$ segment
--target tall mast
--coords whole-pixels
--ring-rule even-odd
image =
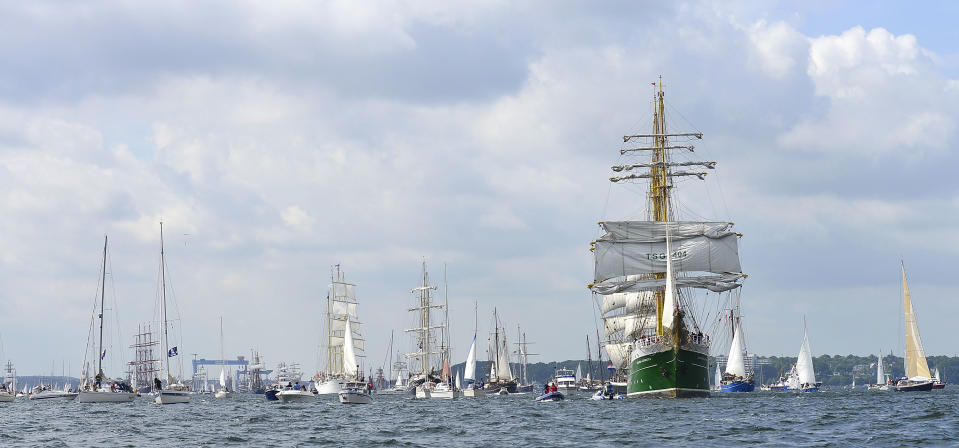
[[[430,345],[430,310],[431,306],[430,299],[428,274],[425,261],[425,258],[422,263],[422,275],[423,283],[420,293],[421,321],[422,325],[421,332],[421,341],[423,357],[423,361],[421,367],[421,373],[425,378],[429,374],[431,369],[430,360],[430,354],[431,350]]]
[[[101,292],[101,303],[99,317],[100,323],[99,327],[100,335],[99,333],[98,360],[98,370],[99,378],[103,378],[102,361],[104,357],[102,349],[103,339],[103,324],[104,308],[105,286],[105,275],[108,237],[105,234],[104,243],[102,267]],[[86,367],[83,371],[87,372]]]
[[[335,296],[335,292],[336,288],[333,268],[332,267],[330,277],[331,277],[330,290],[327,297],[327,370],[328,370],[327,374],[332,374],[335,370],[333,363],[333,358],[332,353],[333,349],[332,344],[332,296]]]
[[[171,377],[170,374],[170,358],[168,336],[167,312],[165,290],[165,258],[163,232],[163,225],[161,220],[160,224],[161,248],[161,286],[162,308],[162,315],[164,327],[164,333],[163,337],[164,343],[164,352],[167,356],[164,363],[166,370],[168,383]]]
[[[449,353],[450,355],[450,339],[448,311],[448,291],[447,270],[447,266],[444,262],[444,317],[445,323],[443,331],[444,331],[442,346],[444,351],[443,355],[443,362],[449,367],[449,371],[447,371],[447,375],[452,376]],[[445,381],[452,386],[452,383],[449,378],[444,378]]]

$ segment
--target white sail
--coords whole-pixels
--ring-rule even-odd
[[[938,368],[935,369],[934,378],[936,382],[941,382],[940,374]]]
[[[621,330],[626,338],[632,338],[639,337],[644,329],[648,327],[655,328],[655,311],[651,309],[649,313],[637,314],[626,314],[604,318],[604,332],[607,337]]]
[[[582,378],[581,367],[581,364],[577,364],[577,369],[575,375],[575,379],[578,383]]]
[[[906,376],[909,378],[915,378],[928,379],[931,377],[924,351],[918,328],[917,320],[914,312],[903,263],[902,271],[905,323],[905,337],[906,343],[905,366]]]
[[[740,326],[737,318],[733,328],[734,334],[727,360],[725,371],[731,375],[744,378],[746,376],[745,365],[745,360],[744,360]]]
[[[630,343],[609,343],[604,346],[612,365],[618,369],[624,368],[629,355],[629,349],[632,344]]]
[[[629,314],[639,311],[647,307],[654,306],[655,294],[651,291],[638,292],[616,293],[603,296],[603,300],[601,306],[601,313],[605,315],[612,311],[624,309],[624,313]]]
[[[882,353],[880,352],[879,357],[878,355],[876,384],[885,384],[885,379],[883,363],[882,357]]]
[[[332,314],[337,318],[346,318],[347,315],[355,320],[357,317],[357,303],[340,301],[338,300],[332,300]]]
[[[455,382],[455,386],[457,390],[462,389],[462,384],[460,374],[457,370],[457,372]]]
[[[803,342],[798,357],[796,368],[797,370],[799,383],[812,385],[816,383],[813,362],[807,334],[805,327],[804,328],[804,333]]]
[[[474,333],[474,337],[470,347],[465,366],[464,381],[471,382],[475,381],[476,362],[475,349],[476,340],[476,336]]]
[[[715,386],[719,387],[721,384],[722,378],[719,365],[717,362],[716,369],[714,379]]]
[[[664,273],[664,262],[673,261],[676,272],[711,272],[717,274],[741,272],[738,251],[738,236],[733,232],[729,223],[650,222],[642,221],[626,222],[606,222],[599,224],[608,232],[596,240],[594,247],[594,283],[599,283],[609,279],[639,274]],[[671,244],[666,237],[667,226],[675,229]]]
[[[508,354],[508,350],[505,345],[506,337],[505,330],[503,333],[503,343],[499,350],[496,370],[497,378],[502,381],[512,381],[513,376],[509,362]]]
[[[674,312],[677,306],[674,272],[672,259],[673,254],[668,224],[666,230],[666,279],[662,319],[662,327],[666,329],[673,329]]]
[[[222,389],[226,387],[226,379],[225,370],[221,368],[221,370],[219,378],[219,383]]]
[[[349,317],[346,322],[346,330],[344,333],[343,356],[343,370],[346,375],[354,377],[358,374],[358,367],[354,350],[351,322]]]

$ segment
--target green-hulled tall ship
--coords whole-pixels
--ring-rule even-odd
[[[687,177],[706,179],[704,169],[714,169],[716,162],[682,160],[680,154],[692,154],[693,146],[683,143],[703,137],[701,133],[670,133],[666,125],[664,93],[661,83],[654,83],[653,120],[652,133],[623,136],[625,147],[619,152],[627,163],[611,167],[616,174],[609,181],[644,183],[648,185],[646,219],[641,221],[607,221],[599,223],[604,234],[591,244],[594,257],[594,282],[589,285],[602,312],[607,340],[605,347],[611,361],[620,373],[620,381],[625,382],[627,397],[696,397],[709,395],[708,362],[710,338],[694,314],[708,308],[699,302],[712,299],[696,296],[704,290],[720,293],[737,289],[743,277],[738,252],[738,236],[730,222],[677,221],[672,193],[675,179]]]

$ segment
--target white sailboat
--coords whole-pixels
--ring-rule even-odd
[[[227,385],[224,359],[224,347],[223,328],[222,315],[220,318],[220,359],[221,369],[219,379],[219,384],[220,388],[214,395],[215,398],[228,398],[232,396],[232,393]]]
[[[477,387],[476,376],[476,328],[474,325],[474,336],[470,346],[465,365],[464,376],[465,387],[463,390],[463,396],[468,397],[485,397],[485,390],[480,387]],[[475,318],[475,309],[474,311],[474,320]]]
[[[360,352],[364,351],[364,341],[360,331],[357,312],[358,303],[355,294],[356,285],[345,281],[345,275],[338,264],[331,269],[331,281],[329,293],[327,297],[326,324],[327,328],[327,369],[325,373],[314,376],[318,395],[336,395],[344,388],[349,376],[345,371],[347,366],[344,360],[345,324],[348,319],[352,321],[352,331],[353,349]]]
[[[162,356],[161,371],[165,371],[166,379],[166,387],[158,377],[154,379],[153,395],[156,404],[169,404],[188,403],[190,399],[190,390],[186,385],[172,376],[170,368],[171,358],[178,355],[178,346],[169,347],[169,325],[166,300],[166,268],[162,220],[160,226],[161,249],[160,253],[161,311],[163,324],[162,347],[166,356]]]
[[[903,263],[901,261],[903,292],[906,350],[904,362],[906,377],[898,381],[895,387],[896,391],[925,391],[932,390],[933,383],[919,333],[917,320],[912,303]]]
[[[497,310],[494,308],[493,324],[494,328],[493,337],[490,343],[492,344],[489,350],[490,370],[489,380],[485,386],[486,391],[490,393],[500,394],[517,393],[517,382],[510,365],[509,358],[509,351],[506,345],[507,336],[504,325],[503,327],[498,318]]]
[[[341,404],[368,404],[372,403],[372,397],[370,388],[368,383],[359,380],[358,376],[359,372],[359,366],[354,349],[354,343],[352,335],[352,330],[351,319],[347,317],[344,334],[343,355],[343,370],[349,380],[344,384],[344,388],[338,394],[339,400]]]
[[[137,396],[127,382],[112,380],[105,375],[103,369],[103,361],[107,354],[103,347],[103,332],[105,308],[105,293],[106,267],[108,239],[105,235],[104,240],[103,257],[101,270],[99,306],[99,314],[94,308],[94,316],[98,316],[99,322],[99,340],[96,353],[98,366],[96,375],[91,383],[85,368],[83,381],[77,395],[78,402],[83,403],[118,402],[132,402]],[[86,351],[84,365],[88,365],[86,357],[91,351]],[[88,347],[93,346],[88,338]]]
[[[821,384],[816,381],[806,325],[804,320],[804,333],[803,342],[800,350],[795,368],[795,373],[791,375],[790,388],[792,390],[804,392],[817,392]]]

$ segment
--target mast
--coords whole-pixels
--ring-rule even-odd
[[[164,324],[163,335],[164,351],[166,358],[163,363],[166,371],[168,383],[170,382],[170,358],[168,336],[167,309],[166,305],[165,282],[165,257],[163,231],[163,224],[161,220],[160,225],[161,247],[161,286],[162,312],[163,326]]]
[[[443,349],[443,362],[446,372],[444,380],[446,382],[452,386],[450,369],[452,369],[450,357],[450,338],[448,308],[448,291],[447,270],[447,266],[444,262],[444,319],[445,323],[443,331],[443,339],[442,343]]]
[[[100,322],[99,329],[98,362],[98,379],[103,377],[102,362],[104,357],[102,349],[103,341],[103,323],[105,294],[105,277],[107,248],[108,238],[106,234],[104,238],[104,243],[102,267],[101,290],[101,303],[99,317]]]
[[[331,290],[327,296],[327,370],[327,374],[332,374],[334,370],[332,350],[333,350],[332,343],[332,300],[331,295],[335,295],[335,281],[333,268],[330,272],[331,284]]]

